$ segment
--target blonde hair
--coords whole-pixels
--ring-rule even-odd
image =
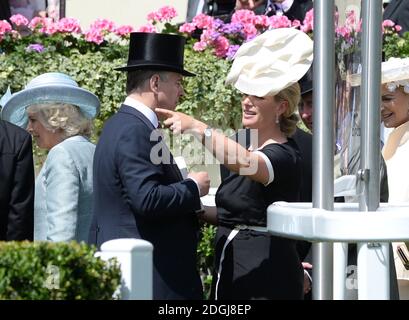
[[[298,83],[295,83],[290,86],[282,90],[277,94],[275,95],[275,99],[277,102],[284,101],[288,101],[288,107],[286,111],[280,116],[280,130],[288,137],[292,136],[295,132],[299,118],[295,112],[300,101],[301,97],[300,88]]]
[[[64,139],[74,136],[79,135],[90,137],[92,129],[92,120],[86,118],[78,107],[70,104],[56,103],[48,103],[46,104],[40,104],[32,105],[27,108],[27,112],[33,113],[37,114],[42,125],[48,130],[53,131],[61,129],[63,133],[62,134]]]

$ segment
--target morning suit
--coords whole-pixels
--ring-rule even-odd
[[[46,160],[36,180],[34,229],[34,240],[63,241],[77,240],[78,242],[83,241],[87,242],[92,216],[93,190],[92,168],[95,145],[90,142],[87,138],[78,135],[66,139],[52,148],[49,152]]]
[[[0,120],[0,241],[23,240],[33,240],[33,228],[34,184],[34,173],[31,136],[24,130],[8,122]]]
[[[306,14],[309,10],[313,8],[313,2],[310,0],[294,0],[291,6],[288,10],[284,11],[283,13],[288,19],[293,20],[298,20],[302,23],[304,19]],[[277,14],[277,10],[275,6],[273,5],[274,1],[270,0],[271,1],[267,1],[266,9],[266,13],[264,13],[268,16],[271,16]]]
[[[96,149],[94,160],[94,219],[90,234],[90,242],[99,246],[108,240],[122,238],[134,238],[147,240],[153,244],[153,299],[202,299],[202,286],[196,266],[196,254],[199,226],[195,212],[201,208],[198,186],[191,178],[183,180],[179,170],[173,162],[173,158],[166,145],[150,120],[135,107],[123,104],[117,113],[106,122]]]
[[[407,31],[409,31],[409,1],[407,0],[391,0],[390,2],[385,9],[385,10],[383,14],[383,19],[386,20],[391,20],[402,27],[402,30],[398,33],[402,34]]]

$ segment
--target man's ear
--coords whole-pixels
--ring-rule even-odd
[[[152,75],[149,81],[149,85],[152,92],[157,93],[159,92],[159,86],[160,76],[157,74],[153,74],[155,75]]]

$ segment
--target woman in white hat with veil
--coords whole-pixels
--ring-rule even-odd
[[[240,47],[237,53],[226,82],[232,84],[244,94],[242,101],[242,121],[245,128],[252,129],[257,139],[250,139],[250,145],[245,147],[233,141],[204,123],[184,114],[162,109],[155,110],[166,118],[164,125],[169,126],[174,133],[189,132],[194,134],[230,172],[217,191],[216,198],[218,228],[216,238],[216,259],[212,295],[216,299],[303,299],[303,269],[296,250],[296,241],[270,235],[266,229],[266,211],[268,206],[275,201],[298,202],[302,175],[301,160],[297,145],[290,137],[294,133],[298,119],[295,113],[300,97],[300,89],[297,82],[307,71],[311,65],[313,45],[311,39],[302,32],[295,29],[284,28],[268,31]]]

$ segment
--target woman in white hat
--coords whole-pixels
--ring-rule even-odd
[[[399,59],[401,58],[392,58],[387,61],[382,63],[382,93],[381,118],[386,128],[393,128],[393,130],[389,135],[383,150],[383,155],[387,164],[388,176],[389,198],[389,202],[409,202],[409,178],[406,182],[401,178],[409,175],[409,170],[407,167],[407,162],[409,158],[409,145],[408,141],[409,135],[409,58]]]
[[[218,299],[303,299],[303,269],[296,250],[296,241],[270,235],[266,229],[266,211],[268,206],[275,201],[298,202],[301,182],[301,161],[296,144],[290,137],[295,131],[298,118],[295,113],[300,97],[300,89],[297,82],[307,71],[311,65],[313,44],[310,38],[299,30],[285,28],[268,31],[242,46],[238,51],[226,82],[231,83],[244,94],[242,101],[242,121],[245,128],[254,129],[255,139],[250,139],[250,145],[245,147],[233,141],[204,123],[184,114],[162,109],[156,109],[157,113],[167,118],[164,122],[174,133],[183,132],[191,132],[207,147],[220,162],[230,170],[230,174],[221,184],[216,195],[218,229],[216,239],[216,268],[213,279],[213,298]]]
[[[409,202],[409,169],[408,165],[409,151],[409,58],[392,58],[387,61],[382,63],[382,91],[381,118],[386,128],[394,128],[389,135],[382,152],[387,168],[389,195],[389,202],[393,203],[404,202]],[[402,253],[406,255],[407,260],[409,256],[405,243],[393,243],[396,270],[398,279],[409,279],[409,271],[405,269],[403,263],[404,257],[399,258]],[[400,281],[399,286],[400,299],[409,299],[408,285],[405,286],[404,281]],[[399,254],[398,249],[402,252]]]
[[[35,78],[29,82],[25,89],[13,95],[6,103],[2,111],[2,118],[27,129],[32,135],[39,147],[50,151],[36,180],[34,212],[34,240],[63,241],[87,241],[91,221],[92,205],[92,166],[95,147],[88,139],[91,132],[92,119],[97,115],[100,105],[99,99],[92,93],[79,87],[77,83],[66,74],[58,73],[45,73]]]

